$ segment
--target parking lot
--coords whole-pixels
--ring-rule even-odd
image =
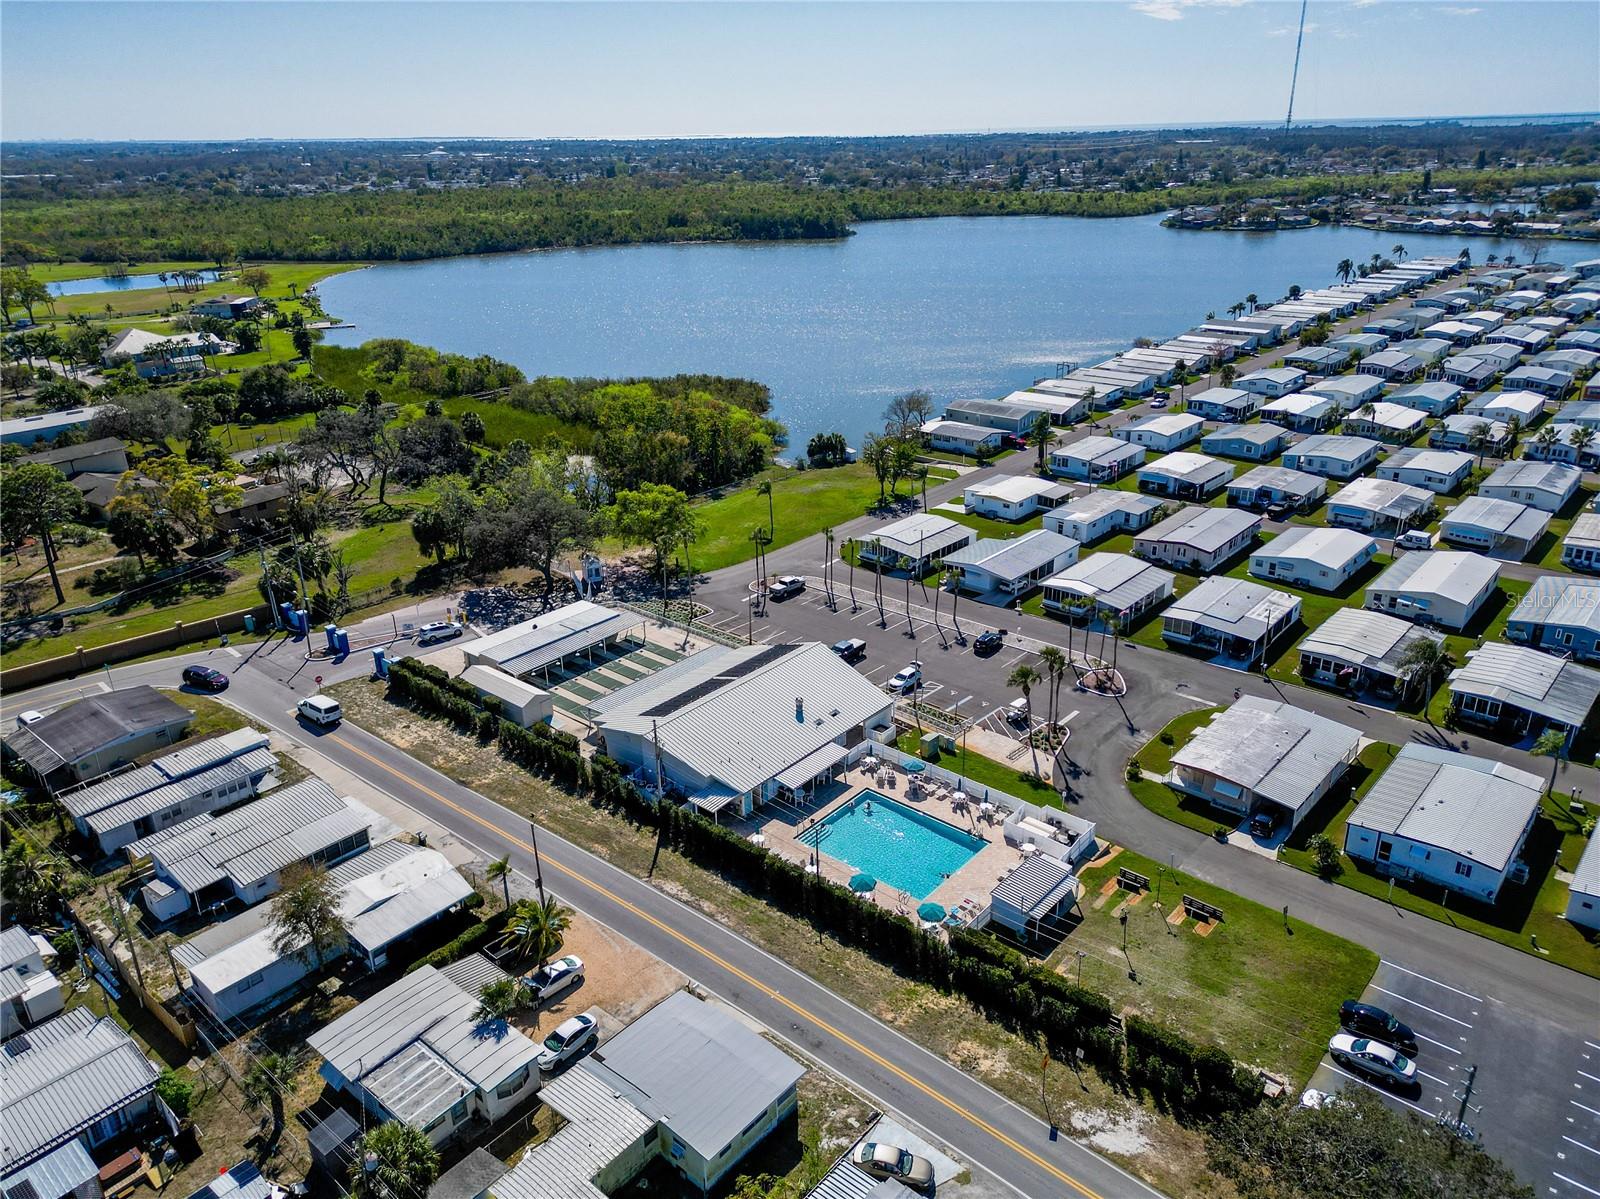
[[[1600,1196],[1600,1037],[1584,1038],[1551,1023],[1508,1011],[1502,1003],[1462,982],[1426,976],[1384,960],[1360,999],[1385,1009],[1413,1028],[1417,1038],[1418,1085],[1411,1091],[1389,1091],[1324,1058],[1309,1085],[1316,1090],[1331,1092],[1362,1085],[1381,1093],[1390,1104],[1429,1119],[1458,1116],[1470,1075],[1473,1085],[1465,1117],[1486,1149],[1505,1160],[1542,1195],[1568,1199]]]

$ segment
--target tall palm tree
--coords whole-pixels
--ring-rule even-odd
[[[1340,260],[1335,269],[1342,282],[1347,283],[1355,273],[1356,269],[1354,262],[1348,257]]]
[[[1550,780],[1546,789],[1546,795],[1553,793],[1556,774],[1560,760],[1567,746],[1567,734],[1558,728],[1551,727],[1545,729],[1539,736],[1529,751],[1533,756],[1547,756],[1551,758],[1552,764]]]
[[[489,863],[485,870],[486,878],[490,881],[501,881],[502,885],[505,910],[509,911],[511,906],[509,895],[509,877],[512,872],[509,855]]]
[[[1041,475],[1045,473],[1047,456],[1053,437],[1053,426],[1049,414],[1042,411],[1037,413],[1029,428],[1029,435],[1036,451],[1037,471]]]
[[[571,923],[571,911],[557,901],[554,896],[547,896],[543,902],[531,899],[520,901],[513,910],[508,927],[520,956],[526,959],[535,959],[541,968],[561,946]]]
[[[1554,424],[1546,424],[1532,440],[1534,445],[1540,449],[1542,457],[1548,459],[1553,448],[1559,440],[1560,436]]]
[[[1229,315],[1237,319],[1245,311],[1245,304],[1242,302],[1236,302],[1227,309]]]
[[[773,490],[770,480],[763,480],[758,486],[757,495],[763,495],[767,498],[769,510],[769,536],[775,539],[775,519],[773,503]]]
[[[1398,664],[1404,688],[1408,693],[1415,687],[1422,688],[1421,699],[1424,703],[1431,690],[1432,683],[1450,663],[1450,657],[1442,641],[1426,636],[1418,639],[1404,650]]]
[[[1569,442],[1575,449],[1580,467],[1596,435],[1596,431],[1587,425],[1579,425],[1569,435]]]
[[[1489,422],[1480,420],[1471,426],[1469,433],[1469,444],[1478,452],[1478,468],[1481,469],[1492,430]]]
[[[1392,247],[1391,252],[1398,261],[1404,261],[1407,256],[1407,252],[1406,248],[1403,244],[1397,243]]]
[[[1038,653],[1040,664],[1044,667],[1050,690],[1049,695],[1049,722],[1053,728],[1056,722],[1058,709],[1058,698],[1061,681],[1067,666],[1067,660],[1061,649],[1052,645],[1046,645]]]
[[[1033,734],[1031,700],[1032,687],[1041,681],[1041,675],[1031,664],[1023,663],[1014,668],[1008,677],[1007,684],[1020,690],[1024,700],[1027,723],[1029,745],[1032,757],[1033,772],[1036,777],[1039,775],[1037,749]]]
[[[1250,312],[1252,313],[1257,309],[1258,298],[1257,294],[1252,292],[1245,297],[1245,301],[1248,306]]]

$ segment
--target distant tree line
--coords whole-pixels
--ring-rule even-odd
[[[547,183],[515,189],[468,188],[411,192],[338,192],[296,197],[149,195],[97,199],[9,200],[3,215],[7,261],[81,260],[112,263],[203,258],[328,261],[405,260],[528,249],[659,242],[820,239],[847,236],[854,222],[924,216],[1040,214],[1106,217],[1140,215],[1193,204],[1220,204],[1262,198],[1296,201],[1375,190],[1409,192],[1421,184],[1421,172],[1392,174],[1279,176],[1156,187],[1040,191],[1006,186],[908,186],[813,188],[761,183],[640,182],[630,178],[600,178],[578,185]],[[1495,195],[1511,186],[1585,181],[1594,175],[1593,166],[1551,166],[1512,170],[1434,170],[1432,182],[1474,194]]]

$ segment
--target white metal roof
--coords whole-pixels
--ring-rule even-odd
[[[1300,653],[1318,655],[1351,665],[1398,677],[1401,673],[1401,662],[1409,646],[1419,640],[1444,641],[1441,635],[1399,618],[1368,609],[1341,608],[1308,635],[1298,646]]]
[[[1569,889],[1572,893],[1593,896],[1600,896],[1600,837],[1591,835],[1575,869]]]
[[[1465,528],[1480,529],[1502,536],[1532,542],[1542,534],[1550,519],[1550,514],[1521,503],[1474,494],[1442,516],[1440,529]]]
[[[1114,462],[1143,457],[1144,451],[1142,447],[1112,437],[1101,435],[1091,435],[1069,444],[1052,449],[1051,457],[1057,460],[1083,460],[1091,463]]]
[[[1600,547],[1600,513],[1584,512],[1575,517],[1567,534],[1563,540],[1565,544],[1579,547],[1588,546]]]
[[[1330,506],[1341,506],[1363,511],[1373,512],[1390,519],[1408,518],[1431,507],[1434,501],[1432,493],[1427,490],[1393,480],[1368,477],[1355,479],[1346,484],[1329,499]]]
[[[1280,426],[1268,423],[1258,424],[1238,424],[1223,426],[1204,436],[1201,442],[1203,448],[1212,449],[1212,443],[1221,443],[1229,441],[1240,441],[1256,445],[1270,445],[1282,440],[1287,434]]]
[[[601,731],[615,729],[646,738],[655,735],[663,754],[677,758],[697,774],[720,782],[737,795],[754,789],[828,743],[840,740],[864,723],[886,712],[893,701],[819,642],[788,645],[707,649],[596,701],[589,709]]]
[[[1542,780],[1530,773],[1495,761],[1413,742],[1406,744],[1348,818],[1349,825],[1435,847],[1498,870],[1507,869],[1539,804]]]
[[[1092,594],[1097,602],[1114,611],[1124,611],[1154,594],[1172,593],[1175,575],[1132,555],[1102,552],[1089,555],[1043,583],[1047,592],[1052,587],[1081,594]]]
[[[917,513],[861,534],[852,539],[858,544],[866,544],[877,540],[885,550],[913,559],[924,556],[940,556],[948,549],[970,542],[974,535],[971,529],[947,517],[933,513]]]
[[[1531,648],[1499,642],[1488,642],[1467,654],[1467,661],[1448,676],[1453,693],[1483,696],[1569,727],[1581,727],[1600,694],[1600,672]]]
[[[1334,570],[1340,570],[1375,544],[1374,538],[1352,529],[1305,526],[1294,526],[1254,550],[1255,557],[1289,559],[1311,563]]]
[[[1202,553],[1216,552],[1236,537],[1259,528],[1262,518],[1239,509],[1190,506],[1136,536],[1136,542],[1170,542],[1190,547]]]
[[[473,642],[467,649],[468,661],[485,661],[515,675],[528,673],[643,626],[644,619],[632,613],[623,612],[586,601],[577,601]]]
[[[460,677],[483,693],[499,700],[519,706],[523,706],[547,693],[525,681],[488,664],[477,664],[468,667]]]
[[[946,564],[975,567],[1002,579],[1019,578],[1045,565],[1057,557],[1074,549],[1078,543],[1070,537],[1044,529],[1036,529],[1013,538],[984,538],[945,555]]]
[[[1513,624],[1522,622],[1600,632],[1600,579],[1545,575],[1536,579],[1510,616],[1509,622]]]
[[[1366,437],[1328,434],[1311,435],[1290,448],[1285,455],[1285,460],[1293,456],[1298,462],[1314,456],[1328,458],[1351,464],[1374,454],[1382,448],[1380,444]]]
[[[1166,610],[1166,619],[1185,621],[1251,642],[1259,640],[1282,618],[1299,610],[1302,601],[1296,596],[1249,581],[1216,575],[1207,578]]]
[[[1030,916],[1042,917],[1047,915],[1074,895],[1077,883],[1069,870],[1057,860],[1042,853],[1023,860],[1003,877],[991,891],[991,902],[1003,902]]]
[[[1434,550],[1408,552],[1398,557],[1371,585],[1371,590],[1382,592],[1402,592],[1409,595],[1433,596],[1463,604],[1472,602],[1499,574],[1499,564],[1477,553]]]
[[[1058,497],[1071,494],[1071,489],[1056,481],[1029,475],[1000,475],[987,480],[975,483],[965,488],[965,495],[986,497],[1010,503],[1020,503],[1034,497]]]
[[[144,817],[177,807],[195,796],[246,780],[257,782],[275,768],[278,758],[269,748],[257,748],[216,766],[198,772],[90,814],[84,821],[97,837]]]
[[[1485,488],[1517,488],[1543,492],[1553,496],[1567,496],[1580,484],[1582,472],[1576,467],[1562,463],[1517,460],[1505,463],[1491,474],[1480,487],[1480,492]]]
[[[563,1126],[551,1137],[526,1151],[515,1167],[491,1186],[494,1199],[605,1199],[607,1193],[594,1184],[595,1177],[654,1127],[656,1122],[581,1063],[541,1088],[540,1099],[564,1118]]]
[[[87,1007],[77,1007],[8,1040],[0,1054],[0,1173],[31,1162],[110,1114],[152,1090],[159,1073],[128,1035],[110,1018],[98,1018]]]
[[[1301,708],[1248,695],[1214,716],[1189,742],[1172,756],[1173,765],[1198,770],[1231,782],[1298,813],[1330,778],[1353,760],[1361,736],[1356,730]]]
[[[449,1107],[463,1093],[459,1087],[491,1088],[536,1059],[538,1048],[527,1036],[504,1022],[483,1023],[472,1018],[479,1001],[430,965],[406,975],[308,1037],[306,1042],[345,1080],[365,1086],[387,1106],[395,1103],[420,1122]]]
[[[1131,492],[1113,488],[1096,488],[1077,496],[1055,509],[1055,516],[1082,521],[1091,521],[1108,512],[1144,513],[1160,507],[1163,503],[1159,498],[1136,492]]]
[[[1165,455],[1141,467],[1138,473],[1142,476],[1157,475],[1198,484],[1206,484],[1220,477],[1232,478],[1233,467],[1207,455],[1188,452],[1174,452]]]

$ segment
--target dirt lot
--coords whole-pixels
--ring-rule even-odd
[[[576,954],[584,961],[585,977],[581,985],[566,992],[538,1012],[526,1011],[512,1017],[512,1024],[537,1041],[570,1016],[598,1007],[611,1019],[601,1021],[602,1035],[614,1033],[686,983],[686,976],[586,916],[575,913],[562,949],[563,954]]]

